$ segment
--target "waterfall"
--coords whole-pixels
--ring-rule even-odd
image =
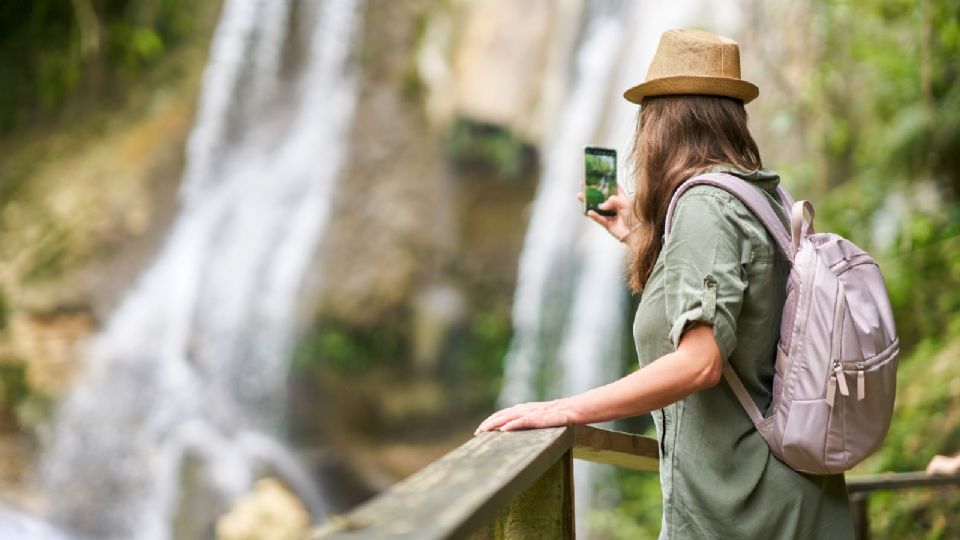
[[[595,244],[577,241],[579,236],[591,233],[575,195],[583,174],[583,147],[607,141],[598,139],[613,75],[624,35],[621,11],[627,9],[621,5],[619,9],[595,10],[586,14],[588,20],[576,51],[575,74],[552,139],[547,141],[543,152],[541,180],[536,194],[520,260],[513,309],[514,336],[505,363],[505,376],[500,401],[504,406],[540,398],[564,389],[567,384],[553,385],[546,382],[547,392],[541,391],[542,371],[563,347],[559,346],[566,331],[579,331],[568,324],[572,295],[582,264],[615,266],[619,264],[619,256],[606,257],[599,261],[587,260]],[[612,331],[617,333],[621,315],[618,306],[624,295],[616,291],[611,298],[594,297],[597,302],[609,302],[609,317],[600,317],[613,325]],[[618,340],[598,344],[590,353],[591,357],[608,358]],[[615,240],[600,239],[599,244],[608,250],[617,248]]]
[[[40,467],[53,521],[71,530],[98,538],[160,539],[209,535],[213,521],[262,474],[275,474],[296,492],[317,518],[325,511],[321,491],[276,436],[282,429],[286,379],[299,293],[317,242],[327,222],[331,195],[344,159],[357,91],[350,56],[360,20],[360,0],[226,0],[214,37],[195,123],[189,140],[178,215],[161,250],[94,341],[86,374],[59,408]]]
[[[668,9],[655,2],[607,2],[589,3],[567,93],[552,139],[546,140],[542,154],[542,173],[520,259],[513,309],[514,336],[505,361],[504,385],[499,398],[500,406],[577,394],[621,377],[622,333],[628,330],[624,318],[628,300],[624,279],[624,247],[583,214],[575,196],[584,173],[583,146],[614,147],[618,153],[618,182],[632,192],[626,161],[638,108],[621,97],[624,90],[642,81],[663,31],[709,21],[704,27],[720,32],[729,32],[738,19],[737,6],[726,0],[715,6],[703,0],[676,0]],[[598,469],[593,464],[577,461],[574,466],[578,537],[588,537],[586,513],[591,507]]]

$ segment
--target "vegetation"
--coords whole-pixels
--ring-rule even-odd
[[[960,53],[960,1],[933,2],[921,0],[840,2],[821,0],[813,11],[813,30],[824,36],[823,57],[816,65],[810,93],[825,106],[819,128],[812,131],[813,145],[824,160],[820,178],[809,182],[823,190],[821,213],[827,226],[867,247],[881,260],[894,305],[902,341],[908,349],[925,339],[940,339],[960,309],[960,122],[960,65],[955,61]]]
[[[185,0],[9,0],[0,3],[0,135],[32,120],[54,117],[73,101],[81,108],[91,102],[117,98],[117,92],[152,66],[166,50],[188,36],[195,22],[193,2]]]
[[[472,167],[482,171],[491,173],[495,178],[508,182],[517,182],[523,179],[534,165],[535,152],[530,147],[507,130],[499,126],[483,124],[460,118],[452,127],[447,146],[447,150],[451,160],[457,167],[468,168]]]

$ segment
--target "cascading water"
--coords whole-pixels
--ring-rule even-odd
[[[622,91],[641,81],[663,31],[708,19],[715,32],[734,26],[736,14],[720,20],[707,14],[710,4],[701,0],[677,0],[667,9],[651,2],[618,2],[588,3],[583,34],[577,47],[575,68],[553,139],[546,141],[540,182],[521,255],[513,309],[514,337],[505,362],[504,384],[499,400],[502,407],[526,401],[573,395],[614,380],[620,375],[622,333],[627,329],[623,316],[628,298],[623,281],[623,246],[584,215],[574,196],[583,177],[583,146],[594,145],[618,149],[620,184],[630,184],[624,162],[636,118],[636,106],[624,101]],[[591,463],[574,462],[578,537],[588,537],[586,513],[591,507],[597,470]],[[736,5],[715,6],[717,13],[737,14]]]
[[[570,303],[581,265],[587,263],[592,243],[576,241],[585,231],[580,205],[574,197],[583,173],[583,147],[599,143],[597,137],[605,112],[611,80],[623,38],[622,3],[615,9],[595,10],[586,14],[588,18],[576,54],[575,74],[553,138],[545,143],[543,170],[526,235],[520,261],[513,310],[514,337],[505,364],[505,377],[500,399],[502,406],[544,397],[545,393],[538,388],[543,370],[556,355],[565,332],[578,330],[569,326]],[[612,323],[612,331],[617,332],[621,317],[617,306],[624,294],[616,293],[610,298],[595,297],[598,302],[608,302],[610,316],[603,319]],[[591,351],[591,355],[607,359],[616,340],[609,340]],[[567,385],[555,386],[547,383],[546,394],[555,394]],[[605,257],[601,263],[616,267],[619,257]],[[600,239],[600,245],[616,247],[616,242]]]
[[[58,411],[52,436],[40,466],[52,519],[65,528],[98,538],[160,539],[210,535],[213,520],[265,473],[276,475],[292,487],[317,518],[325,509],[319,490],[293,457],[273,436],[281,428],[287,369],[299,292],[316,244],[326,224],[332,192],[345,152],[356,96],[356,80],[350,69],[350,54],[360,18],[360,1],[226,0],[215,35],[196,120],[188,145],[180,211],[162,250],[107,323],[92,349],[88,372]]]

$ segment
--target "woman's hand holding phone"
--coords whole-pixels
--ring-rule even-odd
[[[635,230],[637,223],[633,218],[632,199],[621,187],[617,185],[617,193],[599,205],[600,209],[615,212],[613,216],[604,216],[592,210],[587,212],[587,216],[602,226],[612,235],[623,243],[627,236]],[[578,200],[583,201],[584,195],[581,191],[577,196]]]

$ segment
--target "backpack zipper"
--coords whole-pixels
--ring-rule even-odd
[[[857,266],[864,264],[871,264],[876,265],[875,260],[868,254],[861,253],[846,259],[843,259],[833,264],[830,268],[831,272],[837,276]]]
[[[846,302],[842,283],[837,283],[838,288],[835,301],[834,322],[832,334],[831,351],[831,357],[833,368],[833,373],[831,374],[826,396],[828,405],[832,408],[834,403],[837,386],[842,396],[849,396],[849,388],[847,384],[840,358],[841,354],[842,341],[841,341]]]
[[[850,396],[849,387],[847,384],[842,365],[839,358],[833,358],[833,372],[830,377],[828,384],[826,399],[827,404],[832,408],[834,404],[835,396],[838,387],[841,395],[846,396]],[[860,379],[858,376],[858,396],[861,392]]]

